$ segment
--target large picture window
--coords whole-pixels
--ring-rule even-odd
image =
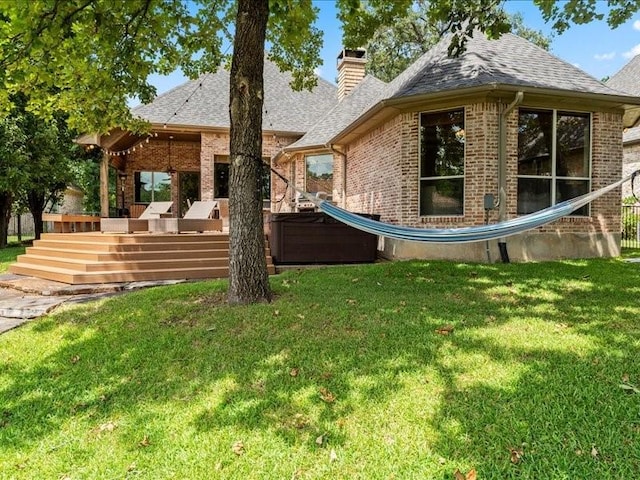
[[[171,175],[165,172],[146,172],[142,171],[134,173],[135,202],[140,203],[148,203],[156,201],[171,201]]]
[[[323,192],[331,196],[333,189],[333,154],[323,154],[321,155],[310,155],[305,157],[306,173],[305,182],[306,180],[305,188],[307,192],[312,193]]]
[[[518,193],[517,210],[519,214],[531,213],[586,193],[590,190],[591,136],[591,116],[587,113],[576,113],[553,110],[520,109],[518,129]],[[585,206],[573,213],[573,215],[588,215],[589,207]]]
[[[445,112],[431,113],[421,113],[420,119],[420,216],[441,215],[462,215],[464,203],[464,160],[465,146],[464,109]]]

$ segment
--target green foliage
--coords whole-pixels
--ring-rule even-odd
[[[427,0],[414,1],[413,8],[391,25],[383,25],[376,30],[366,46],[368,60],[366,68],[367,72],[384,81],[388,82],[392,80],[412,63],[440,40],[442,32],[448,28],[443,22],[434,22],[430,16],[431,3]],[[510,28],[513,33],[526,39],[546,50],[550,47],[551,38],[546,36],[542,32],[530,28],[525,25],[521,14],[515,14],[508,17]],[[495,9],[501,8],[496,4]]]
[[[533,0],[541,12],[543,17],[546,22],[552,21],[554,30],[560,34],[570,27],[572,23],[577,24],[584,24],[596,20],[602,20],[606,18],[607,23],[611,28],[615,28],[630,19],[635,12],[637,12],[640,7],[637,1],[623,0],[609,0],[605,3],[609,11],[606,15],[599,10],[603,5],[604,2],[597,2],[594,0],[572,0],[564,2],[558,2],[555,0]]]
[[[634,240],[638,239],[638,226],[640,223],[640,207],[625,206],[622,210],[622,223],[623,239],[628,240]]]
[[[0,336],[0,471],[3,477],[18,480],[39,478],[126,479],[453,479],[455,470],[477,470],[479,479],[635,479],[639,468],[640,396],[620,385],[640,385],[640,307],[637,298],[640,270],[632,262],[598,260],[519,264],[466,265],[450,262],[416,261],[296,271],[270,278],[277,296],[274,303],[230,308],[224,304],[225,282],[201,282],[145,290],[64,309]]]

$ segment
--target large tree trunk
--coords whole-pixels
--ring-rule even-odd
[[[269,0],[239,0],[230,81],[230,151],[231,159],[229,189],[229,222],[230,243],[229,274],[230,278],[228,300],[230,304],[244,304],[272,300],[266,264],[260,181],[262,169],[262,110],[264,93],[263,82],[265,36],[269,12]]]
[[[29,191],[27,194],[27,205],[31,214],[32,214],[34,223],[34,227],[35,239],[39,240],[43,231],[43,222],[42,218],[45,205],[46,201],[42,194],[36,191]]]
[[[4,248],[7,246],[8,236],[8,227],[11,214],[11,209],[13,201],[12,193],[7,192],[0,192],[0,248]]]

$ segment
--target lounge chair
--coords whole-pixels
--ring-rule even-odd
[[[186,213],[183,218],[155,218],[149,220],[149,231],[156,233],[172,233],[187,232],[222,231],[222,220],[213,217],[214,212],[218,207],[217,201],[195,201]]]
[[[165,214],[170,210],[173,202],[151,202],[138,218],[101,218],[100,227],[101,232],[111,232],[132,233],[136,231],[149,231],[149,220],[154,219],[160,219],[161,215]]]

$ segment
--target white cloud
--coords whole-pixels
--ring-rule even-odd
[[[633,28],[640,31],[640,20],[636,20],[633,24]]]
[[[596,54],[595,53],[594,58],[599,61],[612,60],[615,56],[616,55],[615,51],[613,52],[612,52],[601,54]]]
[[[314,74],[317,76],[322,77],[323,72],[322,67],[316,67],[314,70]]]
[[[622,56],[626,58],[630,58],[635,57],[635,56],[640,54],[640,44],[636,44],[632,49],[628,51],[623,53]]]

